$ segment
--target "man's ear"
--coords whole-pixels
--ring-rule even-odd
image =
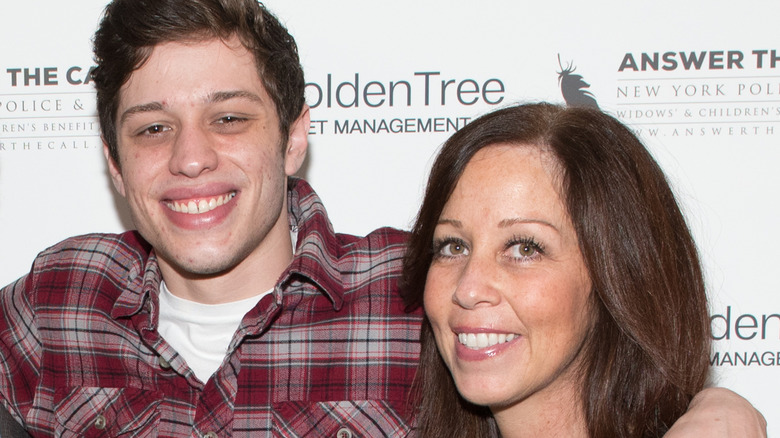
[[[306,156],[308,145],[308,132],[310,128],[310,111],[308,105],[304,105],[300,115],[293,123],[290,127],[287,145],[285,152],[285,171],[288,176],[294,175],[300,168]]]
[[[110,175],[114,186],[117,191],[124,197],[126,196],[123,179],[119,165],[115,162],[110,153],[108,145],[104,138],[102,139],[103,145],[103,152],[106,159]]]

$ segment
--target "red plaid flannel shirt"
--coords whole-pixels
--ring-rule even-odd
[[[406,235],[394,229],[380,229],[363,238],[334,233],[320,199],[304,181],[290,179],[290,224],[299,230],[298,248],[292,263],[282,275],[274,291],[245,316],[230,345],[225,362],[206,384],[198,381],[185,362],[157,333],[160,274],[154,253],[134,231],[118,235],[90,235],[71,238],[39,254],[30,273],[0,292],[0,347],[3,360],[0,371],[0,401],[35,436],[81,436],[250,437],[264,436],[359,437],[406,436],[410,430],[406,420],[408,390],[418,361],[420,312],[406,313],[396,291]]]

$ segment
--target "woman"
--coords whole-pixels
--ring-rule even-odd
[[[709,322],[703,280],[695,244],[662,171],[636,137],[618,121],[596,110],[533,103],[499,110],[473,121],[447,141],[434,164],[404,265],[405,298],[410,307],[424,305],[427,317],[423,326],[421,359],[416,392],[421,406],[417,416],[420,437],[557,436],[624,437],[661,436],[685,411],[692,396],[702,389],[708,374]]]

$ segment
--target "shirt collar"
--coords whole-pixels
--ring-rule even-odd
[[[130,250],[125,253],[133,255],[123,260],[116,260],[117,266],[129,266],[124,282],[122,292],[116,300],[111,314],[115,318],[128,317],[139,312],[144,302],[146,302],[145,297],[152,291],[158,290],[161,277],[156,259],[148,243],[135,231],[131,231],[121,234],[119,239]]]
[[[283,288],[288,282],[297,277],[302,277],[318,287],[333,303],[334,309],[338,310],[343,306],[344,284],[339,266],[343,250],[343,246],[334,231],[321,200],[308,183],[301,179],[290,177],[288,181],[288,203],[290,227],[298,230],[298,244],[292,261],[290,265],[280,278],[278,285]]]

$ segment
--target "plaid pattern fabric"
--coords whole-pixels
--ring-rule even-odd
[[[0,292],[0,352],[3,358],[0,373],[0,400],[35,436],[90,437],[94,436],[237,437],[362,437],[407,436],[407,393],[418,361],[420,312],[406,313],[396,291],[406,235],[394,229],[380,229],[363,238],[334,233],[319,198],[305,182],[291,178],[289,196],[291,227],[299,229],[297,255],[270,294],[245,316],[230,345],[225,362],[206,384],[199,382],[182,358],[157,334],[159,270],[154,253],[134,231],[118,235],[89,235],[71,238],[39,254],[30,273]]]

